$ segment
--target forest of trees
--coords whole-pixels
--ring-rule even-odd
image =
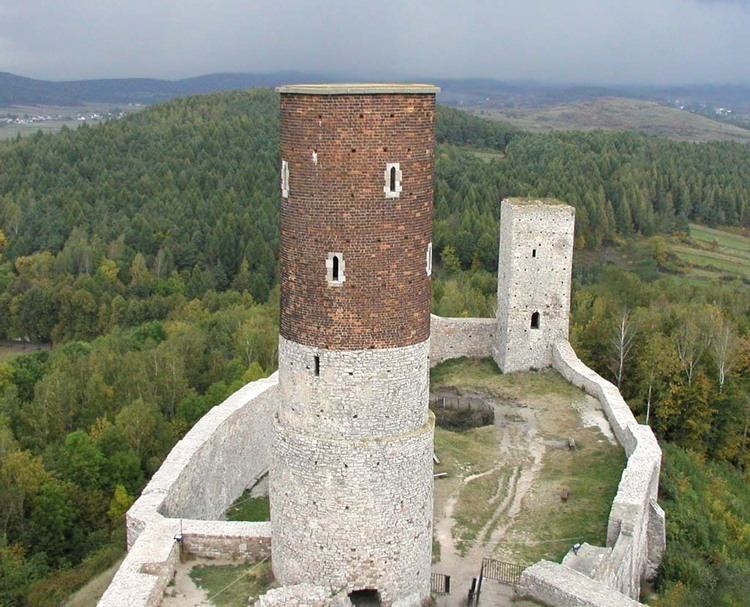
[[[0,605],[54,605],[122,552],[122,515],[176,441],[203,413],[245,382],[268,374],[275,368],[277,323],[278,173],[277,97],[260,90],[174,100],[113,123],[0,144],[0,338],[49,342],[54,349],[0,362]],[[736,488],[747,469],[750,378],[749,298],[742,282],[693,284],[659,271],[658,233],[684,228],[689,221],[750,226],[750,148],[731,143],[685,144],[626,133],[572,133],[533,135],[440,107],[437,126],[434,311],[444,315],[493,315],[500,198],[515,195],[557,196],[577,207],[577,252],[639,241],[643,271],[632,272],[602,264],[576,265],[571,337],[583,359],[617,383],[641,420],[646,416],[668,449],[665,461],[665,501],[682,516],[669,519],[670,549],[659,581],[663,605],[727,605],[747,587],[748,549],[750,500]],[[721,538],[684,536],[705,486],[736,501],[724,513]],[[717,469],[731,482],[707,482]]]

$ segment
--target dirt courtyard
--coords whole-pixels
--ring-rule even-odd
[[[494,409],[494,424],[461,431],[436,428],[435,449],[440,462],[435,471],[447,474],[435,481],[434,571],[451,575],[451,595],[438,598],[438,605],[465,605],[472,578],[478,576],[484,556],[525,566],[543,558],[559,561],[575,542],[605,543],[608,513],[625,461],[625,455],[617,444],[598,402],[574,387],[552,370],[502,375],[491,360],[461,360],[448,362],[433,370],[431,381],[432,401],[447,393],[455,400],[483,401]],[[487,580],[482,588],[482,605],[521,605],[530,603],[514,602],[512,589]]]

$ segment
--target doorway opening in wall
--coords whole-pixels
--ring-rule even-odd
[[[540,320],[540,316],[539,312],[534,312],[531,317],[531,324],[530,322],[531,329],[539,329]]]
[[[380,594],[377,590],[371,589],[364,589],[351,592],[348,596],[353,606],[381,606],[381,601]]]

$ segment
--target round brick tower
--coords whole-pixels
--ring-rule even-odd
[[[353,592],[377,592],[383,604],[418,605],[429,596],[432,535],[432,493],[433,419],[428,410],[431,246],[435,87],[426,85],[299,85],[281,87],[281,310],[279,356],[280,406],[277,414],[270,476],[273,570],[282,584],[312,583]]]

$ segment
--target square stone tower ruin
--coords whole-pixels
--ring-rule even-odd
[[[552,345],[558,340],[568,338],[575,213],[574,208],[554,199],[515,199],[502,200],[498,271],[497,340],[494,357],[502,372],[510,372],[544,368],[552,364]]]
[[[377,596],[383,605],[419,605],[430,596],[433,490],[432,464],[434,419],[429,411],[430,263],[433,195],[435,87],[426,85],[298,85],[280,87],[281,131],[281,297],[279,354],[280,406],[275,420],[270,480],[273,571],[283,585],[305,583]]]

